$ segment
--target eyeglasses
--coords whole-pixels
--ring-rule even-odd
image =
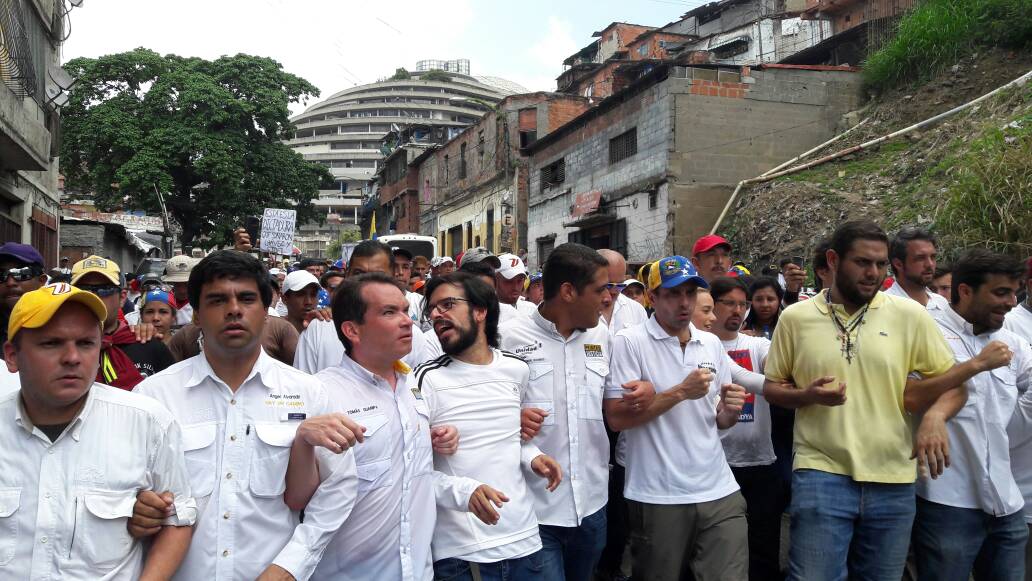
[[[5,269],[0,269],[0,281],[6,282],[9,277],[13,277],[16,282],[24,282],[36,277],[42,273],[36,273],[32,267],[27,266],[25,267]]]
[[[735,308],[746,309],[751,305],[747,302],[743,301],[736,301],[725,299],[719,299],[715,301],[720,304],[730,308]]]
[[[432,316],[436,310],[442,314],[451,311],[459,302],[470,302],[468,299],[455,297],[448,297],[434,304],[427,306],[427,315]]]
[[[110,284],[108,285],[76,285],[77,288],[83,291],[89,292],[101,298],[109,297],[121,291],[121,286]]]
[[[614,290],[621,291],[625,289],[627,285],[620,283],[606,283],[606,290]]]

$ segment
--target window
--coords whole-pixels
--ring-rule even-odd
[[[536,140],[537,116],[537,108],[528,108],[526,109],[521,109],[518,114],[519,134],[520,148],[526,148]]]
[[[449,156],[445,154],[444,159],[444,181],[445,185],[448,185],[450,180]]]
[[[555,187],[565,182],[565,159],[561,158],[547,166],[540,169],[540,191],[542,192]]]
[[[614,138],[610,139],[609,146],[609,163],[613,164],[637,154],[636,127]]]
[[[637,49],[638,55],[641,57],[645,57],[648,55],[648,51],[649,45],[646,43],[642,43]]]
[[[478,159],[478,166],[483,170],[484,158],[484,151],[486,146],[485,142],[484,131],[480,130],[478,133],[478,149],[477,153]]]
[[[658,191],[654,190],[649,192],[648,199],[648,207],[651,211],[651,209],[656,209],[658,205]]]
[[[467,149],[467,144],[463,142],[460,146],[459,176],[459,179],[465,179],[467,176],[466,153]]]
[[[486,246],[488,250],[494,252],[494,208],[488,208],[486,212]]]
[[[538,249],[537,264],[544,264],[553,249],[555,245],[555,238],[553,237],[544,239],[540,239],[537,241]]]

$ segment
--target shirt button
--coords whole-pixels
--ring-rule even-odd
[[[228,550],[224,550],[222,553],[223,558],[224,557],[228,557],[230,552]]]
[[[48,537],[44,536],[40,538],[40,542],[44,544],[46,544],[48,541]]]
[[[52,455],[54,454],[54,450],[52,449],[48,449],[48,454]]]
[[[48,492],[44,494],[44,498],[46,499],[50,499],[51,497],[51,493]]]
[[[226,479],[230,479],[232,478],[232,474],[231,472],[226,474]]]
[[[224,513],[223,518],[227,520],[230,518],[230,514],[228,511]]]
[[[231,399],[229,403],[232,405],[234,405],[236,404],[236,400],[235,399]]]
[[[235,435],[231,435],[230,438],[231,441],[236,441],[236,439],[237,439]]]

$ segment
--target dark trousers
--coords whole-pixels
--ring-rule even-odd
[[[623,490],[625,479],[625,468],[613,463],[610,473],[609,488],[609,501],[607,505],[607,521],[606,544],[598,565],[598,571],[605,579],[620,572],[623,558],[629,535],[628,526],[628,511],[627,504],[623,496]]]
[[[732,467],[732,471],[739,485],[746,502],[747,509],[749,563],[749,581],[779,581],[784,578],[780,571],[780,548],[781,516],[784,508],[785,496],[784,487],[776,464],[759,466],[743,467]]]

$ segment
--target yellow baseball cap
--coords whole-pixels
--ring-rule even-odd
[[[8,328],[8,339],[13,338],[20,329],[25,328],[36,329],[47,324],[58,310],[68,301],[77,302],[86,306],[97,316],[99,324],[107,319],[107,311],[103,303],[96,295],[76,288],[67,283],[53,283],[22,295],[11,312]]]
[[[113,261],[94,255],[75,263],[72,268],[71,277],[71,282],[74,286],[84,275],[91,273],[98,273],[103,275],[113,284],[121,286],[122,284],[119,265]]]

